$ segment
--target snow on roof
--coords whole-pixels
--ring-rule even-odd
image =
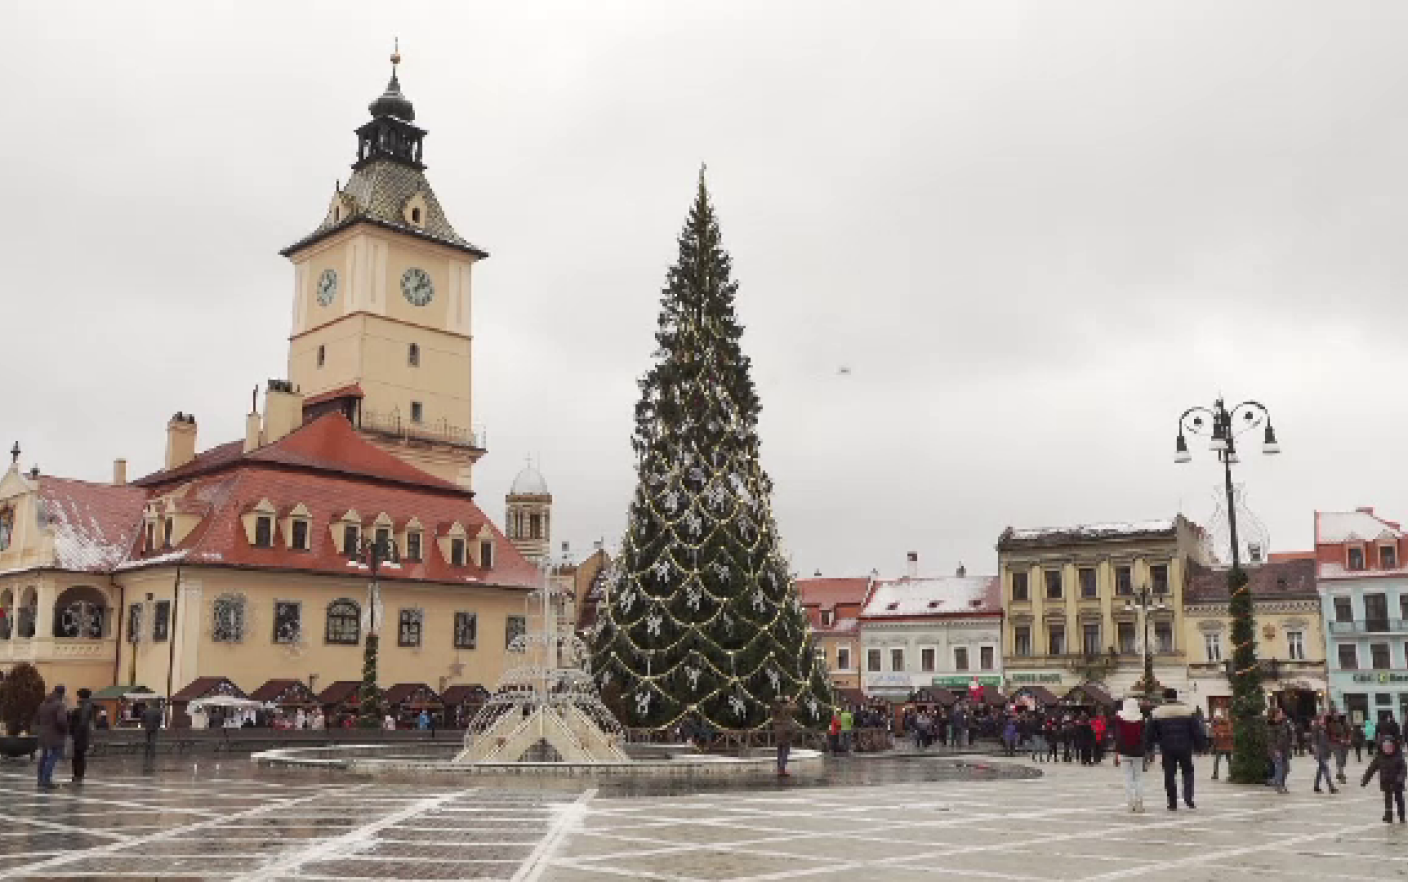
[[[1380,518],[1368,511],[1354,511],[1350,512],[1317,512],[1316,521],[1316,544],[1335,544],[1358,540],[1375,540],[1387,533],[1396,539],[1404,534],[1393,524]]]
[[[1173,518],[1130,522],[1109,522],[1060,527],[1028,528],[1008,528],[1001,538],[1000,543],[1035,543],[1050,544],[1140,536],[1173,532],[1176,528],[1176,522]]]
[[[944,616],[989,614],[1001,612],[999,581],[995,575],[970,577],[910,578],[876,581],[871,597],[861,613],[861,619],[902,616]]]
[[[79,572],[106,572],[123,560],[136,538],[144,491],[131,485],[116,486],[45,476],[38,479],[42,518],[53,531],[54,567]]]

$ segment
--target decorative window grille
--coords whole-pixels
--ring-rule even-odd
[[[421,645],[423,619],[423,611],[419,609],[401,609],[399,615],[398,645],[402,647],[417,647]]]
[[[217,642],[235,643],[242,642],[244,638],[246,619],[245,599],[240,596],[226,594],[218,597],[213,602],[212,631],[212,641]]]
[[[522,616],[513,615],[506,618],[506,646],[511,645],[515,639],[525,634],[526,630],[526,618]]]
[[[360,625],[361,611],[357,602],[347,599],[339,599],[330,603],[327,609],[326,630],[326,642],[330,644],[355,645],[360,642]]]
[[[152,638],[154,642],[164,642],[169,639],[170,622],[172,603],[168,600],[155,601],[154,608],[153,633]]]
[[[456,612],[454,623],[454,647],[460,649],[475,649],[477,642],[477,614],[470,612]]]
[[[285,601],[275,601],[274,608],[274,621],[273,642],[277,644],[296,644],[301,642],[301,603]]]

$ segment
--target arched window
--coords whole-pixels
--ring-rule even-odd
[[[240,595],[225,594],[217,597],[213,602],[212,629],[212,641],[217,642],[242,642],[245,633],[246,615],[245,598]]]
[[[74,586],[66,589],[59,595],[54,607],[53,636],[58,638],[100,640],[105,636],[107,617],[107,606],[104,596],[93,586]]]
[[[327,606],[326,629],[326,642],[330,644],[355,645],[360,641],[360,606],[354,601],[345,598],[334,601]]]
[[[32,585],[22,590],[16,614],[17,630],[17,637],[24,639],[34,638],[37,618],[37,591]]]
[[[15,613],[14,594],[12,589],[7,588],[0,592],[0,640],[6,640],[10,639],[13,627],[13,617]]]
[[[0,509],[0,551],[4,551],[8,549],[11,543],[11,539],[14,525],[14,510],[7,506]]]

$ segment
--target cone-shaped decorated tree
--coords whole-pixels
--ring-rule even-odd
[[[758,420],[760,404],[740,342],[742,331],[733,306],[737,289],[701,169],[696,198],[680,237],[678,261],[668,271],[656,337],[655,362],[642,380],[633,441],[639,475],[626,532],[594,639],[594,672],[602,688],[619,695],[627,726],[665,728],[695,717],[720,730],[766,726],[775,702],[791,700],[800,725],[816,727],[830,721],[832,686],[818,660],[770,508],[771,484],[759,462]]]
[[[1266,700],[1261,681],[1261,672],[1256,650],[1254,608],[1247,575],[1238,565],[1229,570],[1228,581],[1233,644],[1232,673],[1233,694],[1232,717],[1234,740],[1230,776],[1234,782],[1257,784],[1264,783],[1269,753],[1267,722],[1265,718]]]

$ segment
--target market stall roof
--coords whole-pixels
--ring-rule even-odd
[[[431,706],[443,706],[442,698],[432,689],[423,683],[398,683],[389,688],[383,695],[383,700],[386,705]]]
[[[446,706],[452,706],[471,703],[482,703],[487,702],[491,695],[481,684],[455,684],[448,687],[440,697]]]
[[[987,684],[981,685],[982,693],[982,700],[989,705],[998,706],[1006,704],[1007,698],[1003,693],[994,686]]]
[[[230,696],[243,699],[249,697],[239,687],[226,677],[216,676],[199,677],[171,697],[173,703],[189,702],[201,698],[219,695]]]
[[[1085,682],[1073,688],[1062,699],[1063,703],[1079,705],[1090,704],[1106,707],[1113,707],[1116,703],[1105,690],[1093,682]]]
[[[1021,695],[1028,695],[1035,699],[1037,703],[1044,706],[1059,704],[1060,698],[1043,686],[1039,685],[1023,686],[1015,691],[1008,697],[1015,698]]]
[[[321,705],[355,704],[358,702],[358,694],[362,681],[352,680],[346,681],[336,681],[330,685],[318,695],[317,700]]]
[[[931,686],[922,688],[916,691],[914,699],[917,703],[931,703],[949,707],[956,703],[959,697],[951,691],[942,687]]]
[[[318,703],[318,697],[299,679],[271,679],[250,694],[250,698],[256,701],[280,705],[314,705]]]
[[[92,700],[115,700],[125,698],[131,699],[140,697],[151,698],[159,698],[158,694],[143,685],[125,685],[119,684],[104,688],[91,696]]]
[[[854,688],[837,688],[835,691],[838,699],[848,705],[855,707],[865,706],[870,701],[862,690]]]
[[[229,708],[244,710],[253,710],[267,707],[267,703],[249,699],[226,695],[216,695],[198,699],[189,702],[187,711],[191,713],[198,713],[209,707]]]

